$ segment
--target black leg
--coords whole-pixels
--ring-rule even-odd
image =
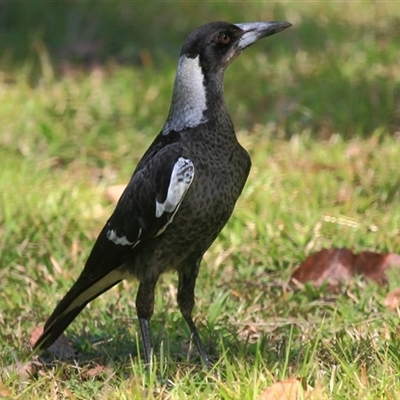
[[[144,350],[144,359],[146,364],[150,364],[151,359],[152,347],[149,322],[153,314],[154,306],[154,291],[156,282],[141,282],[137,293],[136,302],[137,315],[140,323],[141,334]]]
[[[140,327],[141,331],[141,335],[144,349],[144,358],[145,364],[150,364],[151,360],[151,356],[152,346],[150,332],[149,320],[145,319],[139,318]]]
[[[191,332],[193,338],[198,349],[199,353],[207,367],[211,367],[211,363],[208,355],[206,352],[201,340],[194,322],[191,315],[195,303],[194,296],[195,285],[201,260],[201,258],[196,260],[195,264],[191,265],[186,265],[179,273],[179,283],[177,300],[182,314]]]
[[[205,350],[199,335],[197,329],[191,316],[192,315],[185,315],[183,314],[184,317],[186,322],[187,323],[190,330],[193,338],[198,349],[199,353],[203,360],[206,366],[209,368],[213,365],[212,364],[206,351]]]

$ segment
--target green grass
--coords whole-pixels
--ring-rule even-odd
[[[307,255],[324,247],[348,247],[356,251],[400,252],[400,116],[399,31],[400,7],[395,3],[249,3],[244,10],[240,3],[152,3],[147,6],[138,3],[84,2],[52,2],[52,13],[45,2],[17,8],[11,3],[2,6],[0,23],[0,124],[0,398],[77,398],[257,399],[265,387],[287,377],[303,377],[318,393],[318,399],[396,399],[400,396],[399,315],[386,310],[382,303],[388,291],[400,285],[398,273],[391,273],[388,288],[357,279],[335,295],[308,285],[298,290],[287,285],[292,272]],[[177,56],[184,37],[193,27],[213,19],[240,21],[283,18],[295,24],[290,30],[263,41],[246,51],[227,72],[225,83],[227,101],[241,142],[252,155],[253,169],[233,217],[205,257],[197,283],[195,317],[205,343],[216,364],[212,371],[204,370],[190,342],[189,334],[176,305],[176,275],[163,276],[157,288],[152,330],[155,347],[155,361],[151,372],[145,372],[137,348],[139,341],[134,302],[137,283],[124,283],[94,301],[67,330],[67,337],[79,353],[77,361],[59,361],[41,368],[34,377],[21,376],[11,367],[29,360],[31,330],[42,324],[79,273],[97,235],[113,208],[104,197],[104,188],[127,181],[141,155],[161,128],[168,110]],[[102,41],[102,48],[88,58],[64,50],[75,41]],[[91,378],[90,368],[103,365],[106,372]]]

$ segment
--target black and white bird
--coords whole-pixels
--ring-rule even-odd
[[[35,349],[45,349],[51,345],[88,303],[124,279],[136,278],[140,282],[136,297],[136,306],[144,349],[144,361],[149,364],[151,357],[151,343],[149,322],[153,313],[155,287],[161,273],[175,270],[179,278],[177,301],[182,314],[188,325],[199,352],[206,364],[210,362],[191,315],[195,303],[194,296],[195,284],[202,258],[230,217],[250,171],[251,163],[249,155],[237,140],[232,122],[224,100],[223,87],[223,76],[228,65],[246,48],[261,38],[269,36],[288,28],[292,24],[285,22],[263,22],[232,24],[225,22],[212,22],[197,28],[186,39],[180,55],[169,114],[164,126],[138,164],[131,179],[112,214],[97,239],[81,274],[73,286],[57,306],[45,324],[43,333],[34,345]]]

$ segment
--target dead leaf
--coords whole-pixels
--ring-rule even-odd
[[[40,336],[43,331],[43,327],[36,327],[32,332],[31,334],[30,341],[31,346],[33,347],[37,340]]]
[[[35,361],[31,361],[24,363],[19,363],[19,362],[15,364],[7,366],[0,372],[5,373],[8,375],[12,373],[16,373],[18,376],[20,380],[25,380],[29,379],[37,373],[42,366],[42,365],[43,364],[38,361],[34,360]],[[2,400],[3,396],[2,398],[0,394],[0,397]]]
[[[364,386],[368,386],[368,378],[367,367],[365,363],[362,363],[360,369],[360,379],[362,383]]]
[[[264,390],[260,396],[259,400],[297,400],[301,398],[300,394],[305,393],[304,399],[310,399],[310,397],[307,393],[307,385],[305,382],[305,389],[301,379],[291,378],[283,381],[277,382],[272,385]]]
[[[400,254],[390,253],[383,254],[372,252],[367,251],[363,252],[356,256],[355,260],[354,271],[358,274],[363,275],[379,284],[383,284],[387,282],[386,271],[391,267],[400,267]]]
[[[345,248],[341,249],[331,248],[333,249],[324,249],[309,256],[293,274],[292,279],[294,279],[301,283],[312,281],[317,286],[321,286],[324,282],[328,282],[329,286],[333,288],[337,286],[339,282],[348,281],[353,277],[352,268],[354,257],[353,253],[349,250]]]
[[[400,267],[400,254],[388,253],[382,254],[374,252],[366,251],[356,255],[351,250],[344,248],[339,249],[335,248],[330,249],[323,249],[309,256],[294,273],[292,277],[293,281],[302,283],[309,282],[313,282],[315,286],[320,286],[326,281],[329,285],[329,289],[335,289],[340,282],[348,282],[356,275],[361,275],[374,281],[379,284],[383,284],[387,282],[386,271],[391,267]]]
[[[75,357],[75,352],[72,347],[71,347],[63,332],[59,337],[51,346],[46,350],[56,357],[61,360],[68,359]],[[30,339],[30,343],[32,347],[43,332],[43,327],[38,327],[33,330]]]
[[[89,369],[85,372],[85,376],[88,378],[90,378],[94,379],[102,375],[111,375],[113,372],[114,371],[110,368],[103,365],[97,365]]]
[[[4,385],[0,381],[0,399],[12,399],[13,396],[12,395],[9,389]]]
[[[390,292],[389,292],[384,301],[384,305],[389,309],[392,310],[396,310],[400,305],[400,288],[397,288]]]
[[[125,189],[126,185],[116,185],[106,188],[105,193],[105,197],[111,202],[116,204],[121,196],[123,192]]]
[[[260,339],[261,333],[259,329],[254,325],[250,324],[245,326],[244,327],[239,333],[240,337],[244,340],[250,343],[254,343],[258,341]]]

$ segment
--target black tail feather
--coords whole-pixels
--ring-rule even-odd
[[[122,280],[119,274],[115,274],[116,279],[106,280],[108,284],[102,285],[105,279],[110,276],[110,274],[99,281],[88,284],[87,279],[85,279],[81,276],[57,306],[45,324],[43,332],[36,342],[33,347],[35,349],[43,350],[51,346],[83,309],[87,304],[117,284]],[[75,306],[69,310],[68,310],[75,302],[77,302]],[[85,294],[89,294],[86,298]],[[95,289],[97,285],[98,290]]]

